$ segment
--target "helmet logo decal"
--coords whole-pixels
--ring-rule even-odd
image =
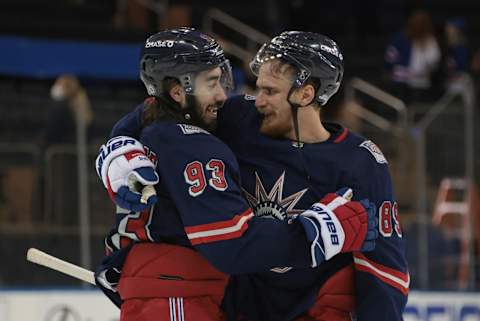
[[[161,41],[163,40],[153,41],[148,41],[147,39],[145,46],[145,48],[157,47],[158,48],[163,48],[168,47],[166,48],[171,48],[174,46],[174,42],[173,40],[169,40]]]
[[[323,44],[320,47],[320,49],[329,53],[335,56],[341,60],[343,60],[343,56],[339,51],[337,47],[329,47]]]
[[[213,56],[220,56],[224,54],[224,53],[223,49],[218,46],[215,47],[211,49]]]

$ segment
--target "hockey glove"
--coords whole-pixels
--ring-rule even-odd
[[[337,254],[342,252],[365,251],[372,251],[375,246],[375,241],[378,236],[377,226],[378,222],[375,213],[375,205],[366,199],[359,202],[355,201],[350,201],[352,194],[351,189],[344,188],[334,193],[329,193],[318,203],[313,204],[308,210],[297,216],[297,218],[302,224],[305,230],[307,238],[311,243],[312,267],[316,267],[324,260],[328,260]]]
[[[100,147],[99,154],[96,160],[96,169],[98,174],[107,190],[110,197],[115,204],[125,209],[132,211],[142,211],[156,203],[157,197],[152,186],[158,183],[159,178],[155,170],[155,164],[146,156],[143,145],[135,139],[127,136],[118,136],[111,139],[104,145]]]

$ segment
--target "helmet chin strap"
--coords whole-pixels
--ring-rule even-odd
[[[192,95],[187,94],[186,97],[186,107],[181,110],[184,119],[188,124],[192,124],[193,125],[199,123],[199,118],[198,114],[195,109],[195,105],[196,105],[194,96]]]
[[[303,147],[303,142],[300,141],[300,137],[298,119],[298,108],[301,107],[297,104],[294,104],[290,103],[291,109],[292,107],[292,112],[293,118],[294,128],[296,139],[296,147],[300,148]]]
[[[175,101],[167,94],[163,94],[156,97],[160,103],[159,113],[156,118],[158,120],[172,120],[176,122],[179,122],[198,126],[198,119],[200,118],[198,114],[195,110],[195,102],[194,97],[191,97],[191,95],[187,95],[186,102],[187,106],[184,108],[181,107],[179,103]]]
[[[291,96],[295,90],[300,87],[293,85],[290,89],[287,96],[287,101],[291,107],[292,111],[293,120],[294,128],[296,139],[296,144],[298,148],[302,148],[304,144],[300,139],[299,123],[298,118],[298,109],[309,105],[313,102],[315,98],[312,99],[307,105],[303,106],[297,103],[293,103],[291,100]]]
[[[212,129],[205,122],[202,118],[197,107],[197,101],[195,100],[195,96],[188,94],[186,96],[186,107],[182,109],[182,113],[184,120],[187,124],[193,125],[201,128],[207,131],[211,131]]]
[[[287,102],[288,102],[291,108],[292,112],[294,128],[296,139],[296,146],[294,147],[301,148],[303,147],[303,142],[300,141],[299,123],[298,120],[298,108],[299,108],[303,107],[296,103],[293,103],[290,98],[294,91],[297,87],[293,86],[292,86],[289,91],[287,98]]]

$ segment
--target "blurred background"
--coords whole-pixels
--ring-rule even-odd
[[[113,123],[145,99],[145,91],[138,77],[137,65],[141,45],[147,36],[162,29],[181,26],[193,26],[217,38],[232,61],[237,93],[254,93],[255,80],[248,69],[248,62],[259,47],[272,36],[284,30],[299,29],[323,33],[336,40],[343,50],[346,64],[344,82],[340,91],[323,111],[325,119],[337,121],[373,140],[387,156],[393,177],[410,267],[411,289],[425,291],[451,291],[461,293],[474,293],[480,291],[480,206],[478,185],[480,181],[479,117],[480,69],[480,1],[476,0],[345,0],[329,1],[295,0],[192,1],[184,0],[1,0],[0,5],[0,236],[0,253],[4,264],[0,264],[0,287],[6,291],[21,288],[79,287],[79,282],[55,272],[25,263],[25,255],[27,247],[36,247],[88,268],[93,268],[103,256],[103,238],[113,221],[113,206],[95,173],[94,162],[99,145],[106,140]],[[480,321],[480,296],[474,296],[473,314]],[[424,315],[411,308],[408,312],[418,320]],[[2,301],[0,295],[0,321],[2,317]]]

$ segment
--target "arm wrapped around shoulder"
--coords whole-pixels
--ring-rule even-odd
[[[352,193],[351,189],[344,188],[334,193],[329,193],[318,203],[313,204],[310,208],[296,217],[304,227],[308,241],[311,242],[312,266],[318,266],[323,260],[327,260],[339,253],[345,252],[364,251],[372,251],[375,246],[375,241],[378,236],[377,226],[378,224],[375,212],[375,205],[366,199],[359,202],[350,200]]]
[[[152,186],[158,183],[159,178],[155,170],[155,165],[150,158],[146,155],[144,147],[140,142],[133,138],[125,136],[118,136],[111,139],[105,144],[100,147],[99,154],[96,160],[96,170],[98,175],[107,189],[109,195],[113,202],[119,206],[128,210],[137,211],[141,211],[153,205],[157,199],[155,193],[149,193],[148,198],[142,198],[142,194],[140,193],[145,186]]]

